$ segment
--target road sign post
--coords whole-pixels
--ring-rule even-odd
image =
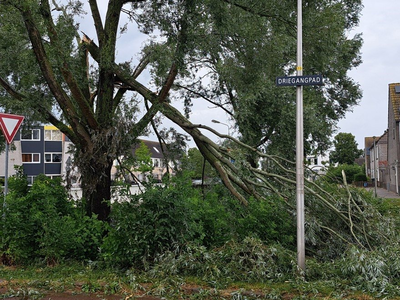
[[[5,218],[6,202],[6,196],[8,193],[8,172],[9,150],[9,145],[13,140],[24,118],[23,116],[13,115],[12,114],[0,113],[0,127],[6,139],[5,154],[5,170],[4,191],[3,214],[3,218]]]
[[[303,85],[297,85],[296,90],[296,200],[297,222],[297,256],[299,269],[305,271],[305,244],[304,213],[304,149],[303,140],[304,136],[303,123]],[[302,51],[302,0],[298,0],[297,33],[297,76],[300,77],[303,75]]]
[[[303,75],[302,23],[302,0],[297,0],[297,7],[298,12],[297,21],[297,61],[296,76],[276,77],[276,86],[296,86],[296,202],[297,224],[297,258],[299,270],[305,271],[305,234],[304,201],[304,149],[303,108],[303,86],[318,85],[323,85],[323,77],[320,75]]]

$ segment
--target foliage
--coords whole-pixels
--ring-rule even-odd
[[[189,244],[182,248],[177,248],[172,251],[165,252],[157,257],[157,263],[149,273],[157,274],[162,273],[168,276],[176,275],[195,276],[208,283],[220,287],[226,286],[227,284],[239,281],[244,282],[267,282],[271,280],[283,281],[292,275],[295,268],[293,264],[294,258],[294,253],[285,249],[278,244],[267,246],[263,244],[260,240],[253,238],[245,238],[242,242],[231,241],[227,242],[221,247],[208,250],[204,247]]]
[[[397,247],[383,247],[376,251],[365,251],[360,249],[352,248],[348,250],[340,263],[342,273],[344,276],[352,279],[352,283],[356,286],[358,286],[369,292],[379,293],[377,294],[382,295],[395,292],[399,293],[398,285],[400,282],[400,275],[399,270],[400,264],[399,255],[399,251]]]
[[[88,215],[95,214],[102,220],[108,220],[110,209],[106,200],[110,200],[111,168],[113,161],[128,151],[135,140],[151,125],[156,128],[159,114],[166,117],[192,136],[202,154],[224,179],[224,183],[239,200],[244,200],[233,186],[235,184],[246,192],[255,190],[242,173],[231,172],[231,160],[226,160],[226,150],[213,143],[199,129],[202,124],[192,124],[188,117],[193,101],[210,103],[227,113],[239,130],[242,141],[255,147],[268,145],[264,150],[293,158],[294,140],[295,90],[290,88],[276,88],[275,76],[291,75],[296,71],[295,56],[296,4],[289,1],[220,1],[208,0],[173,2],[110,0],[105,14],[101,16],[100,1],[91,0],[87,7],[77,0],[58,3],[54,1],[5,0],[0,2],[1,33],[0,49],[1,57],[8,57],[0,62],[0,106],[26,115],[28,119],[51,123],[68,136],[75,146],[75,163],[79,166]],[[361,0],[306,1],[304,8],[304,31],[313,33],[304,35],[304,59],[307,70],[324,75],[325,86],[305,88],[305,131],[307,152],[313,148],[324,150],[330,145],[328,140],[338,121],[360,99],[361,93],[358,85],[346,73],[361,62],[359,51],[362,41],[359,35],[350,38],[348,32],[358,24],[361,5]],[[145,41],[136,58],[118,57],[121,25],[125,20],[122,12],[128,15],[126,26],[122,26],[121,35],[128,28]],[[80,27],[80,16],[86,13],[90,16],[95,29],[88,31]],[[86,36],[82,31],[91,32],[94,36]],[[242,157],[254,157],[250,153]]]
[[[201,221],[204,233],[203,244],[208,247],[222,246],[225,243],[231,240],[242,240],[249,236],[259,238],[266,244],[279,242],[286,247],[292,248],[295,234],[294,229],[294,220],[284,204],[278,199],[271,197],[261,201],[250,199],[247,207],[243,207],[230,195],[226,189],[219,185],[217,185],[207,192],[205,198],[198,199],[196,208],[198,212],[198,217]]]
[[[361,166],[353,164],[343,164],[336,167],[333,166],[329,167],[326,175],[326,179],[329,181],[334,183],[334,182],[338,183],[343,182],[342,171],[344,171],[346,175],[347,183],[351,183],[358,180],[355,180],[355,176],[362,176],[358,174],[363,174],[363,169]]]
[[[111,217],[112,221],[108,234],[104,241],[102,248],[102,254],[104,259],[109,263],[124,266],[140,265],[145,266],[153,260],[155,255],[169,249],[175,245],[181,246],[188,241],[202,240],[202,230],[194,216],[195,212],[192,203],[192,198],[197,196],[196,191],[192,190],[190,180],[185,179],[178,182],[165,183],[165,186],[155,185],[150,184],[146,186],[146,192],[138,195],[132,195],[129,202],[114,203]]]
[[[208,161],[205,160],[200,151],[196,148],[190,148],[185,156],[181,159],[181,170],[190,170],[192,179],[202,179],[213,178],[217,176],[216,172],[213,169]]]
[[[228,192],[222,185],[217,184],[208,188],[202,198],[197,190],[192,188],[191,183],[187,176],[174,178],[173,182],[160,185],[149,184],[143,194],[131,196],[130,202],[113,203],[112,225],[102,247],[102,253],[104,258],[108,263],[126,266],[152,264],[155,256],[175,247],[181,247],[188,242],[195,243],[211,248],[221,246],[232,240],[242,240],[249,236],[260,238],[264,242],[268,244],[280,243],[286,247],[293,248],[294,234],[294,221],[289,211],[285,209],[284,204],[272,197],[264,201],[250,200],[248,207],[242,207]]]
[[[295,225],[290,200],[284,201],[273,196],[263,202],[250,198],[248,207],[243,208],[233,199],[222,185],[211,186],[203,196],[192,186],[188,177],[177,178],[163,186],[149,185],[143,194],[132,197],[132,202],[114,203],[112,221],[104,239],[102,222],[83,216],[79,201],[76,207],[65,198],[65,193],[59,181],[40,176],[30,189],[25,189],[25,177],[10,177],[11,186],[7,202],[6,220],[1,225],[3,261],[5,255],[24,265],[24,269],[34,281],[28,285],[16,286],[15,282],[26,282],[17,268],[7,269],[0,265],[0,275],[15,292],[10,291],[7,296],[21,296],[47,289],[73,289],[74,282],[83,282],[81,292],[115,292],[129,289],[172,298],[184,294],[184,284],[196,282],[205,293],[212,290],[218,295],[218,289],[227,287],[237,295],[248,290],[260,290],[262,294],[281,298],[288,293],[307,299],[318,297],[354,298],[353,292],[367,292],[370,298],[385,297],[392,300],[400,296],[399,213],[399,202],[395,199],[376,199],[369,191],[350,187],[343,183],[344,188],[319,179],[318,186],[331,195],[335,209],[351,215],[350,219],[342,218],[318,199],[318,194],[306,194],[306,251],[307,255],[305,280],[298,276],[295,260],[295,248],[293,244]],[[50,269],[43,268],[43,261],[49,264],[62,263]],[[124,273],[109,274],[123,266]],[[34,268],[25,267],[30,263],[40,261]],[[195,294],[192,299],[203,299],[200,294]],[[81,261],[75,266],[69,259]],[[101,257],[97,256],[100,247]]]
[[[355,163],[355,159],[359,158],[363,153],[363,151],[357,148],[358,146],[355,140],[355,136],[350,133],[340,133],[335,136],[333,144],[335,149],[330,153],[330,160],[334,163],[353,165]]]
[[[356,173],[358,174],[354,174],[353,179],[354,182],[359,182],[363,181],[364,182],[368,180],[368,179],[365,173]]]
[[[141,141],[139,146],[135,151],[134,157],[135,163],[135,171],[137,171],[143,173],[151,172],[153,170],[153,166],[151,158],[151,154],[150,151],[143,141]]]
[[[10,178],[10,192],[7,197],[5,215],[0,231],[3,237],[0,248],[3,255],[7,256],[9,261],[22,262],[29,262],[33,260],[43,259],[49,263],[54,263],[68,258],[81,259],[95,259],[103,230],[103,226],[95,217],[90,218],[81,214],[82,210],[73,206],[72,202],[68,200],[66,192],[59,179],[51,179],[43,175],[37,177],[31,188],[27,189],[27,179],[18,175]]]

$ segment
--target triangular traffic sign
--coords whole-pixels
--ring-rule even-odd
[[[4,113],[0,113],[0,126],[6,139],[8,144],[11,144],[24,118],[23,116],[8,114]]]

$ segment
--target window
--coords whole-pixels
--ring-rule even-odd
[[[45,153],[45,163],[61,163],[62,159],[62,153]]]
[[[159,159],[153,159],[153,166],[155,167],[159,167]]]
[[[61,175],[57,174],[52,175],[48,174],[46,174],[47,177],[52,179],[61,178]]]
[[[33,182],[34,182],[36,176],[27,176],[28,186],[32,186]]]
[[[25,163],[40,163],[40,154],[38,153],[23,153],[22,156],[22,162]]]
[[[62,134],[60,130],[45,130],[44,132],[46,142],[47,141],[62,141]]]
[[[21,140],[36,140],[36,141],[40,140],[40,129],[31,129],[27,130],[23,130],[21,136]]]

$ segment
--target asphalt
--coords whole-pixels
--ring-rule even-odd
[[[377,187],[379,188],[376,189],[377,195],[380,198],[387,198],[400,199],[400,195],[392,191],[388,191],[387,189]],[[373,187],[368,187],[367,189],[372,191],[373,193],[375,192],[375,188]]]

